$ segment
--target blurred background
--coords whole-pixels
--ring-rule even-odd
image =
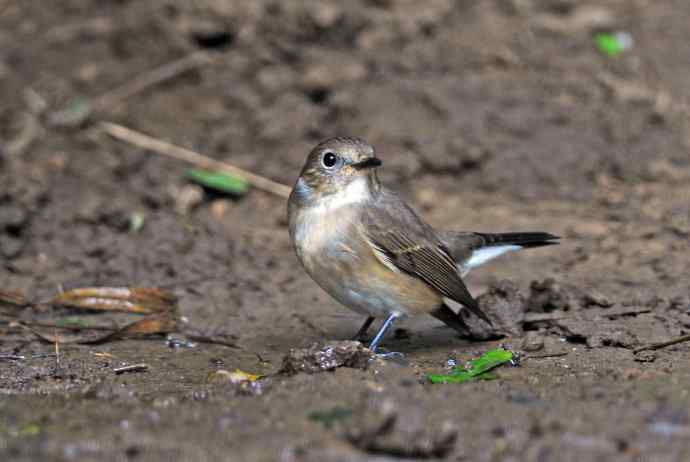
[[[226,365],[257,369],[255,353],[276,364],[287,349],[317,338],[348,338],[361,320],[331,300],[299,269],[288,240],[284,197],[258,190],[229,195],[203,189],[184,174],[189,166],[110,135],[104,123],[114,123],[227,162],[291,187],[310,148],[322,139],[338,135],[360,136],[374,145],[385,166],[379,172],[384,183],[397,189],[436,227],[496,232],[540,229],[564,236],[563,246],[508,258],[472,276],[467,283],[475,294],[506,277],[527,293],[532,282],[549,278],[601,293],[618,304],[687,306],[690,223],[690,79],[690,4],[684,1],[466,0],[247,1],[201,0],[190,1],[66,0],[57,2],[0,0],[0,280],[4,288],[46,298],[60,288],[91,286],[150,286],[171,288],[180,298],[181,313],[196,327],[228,334],[246,349],[212,354],[231,356]],[[69,383],[31,379],[49,373],[18,367],[5,373],[8,390],[63,391],[93,383],[99,374],[85,365]],[[405,323],[416,335],[403,348],[415,358],[415,342],[426,346],[420,360],[441,361],[454,337],[430,319]],[[209,366],[192,355],[179,363],[181,372],[196,368],[181,388],[156,375],[173,396],[183,396]],[[122,342],[112,347],[120,356],[160,348]],[[644,323],[633,333],[640,341],[653,340],[656,331]],[[63,450],[69,435],[49,439],[43,450]],[[93,364],[87,349],[73,348],[75,362]],[[35,455],[28,443],[13,442],[18,454]],[[667,335],[684,333],[679,324],[662,323]],[[296,436],[287,433],[268,446],[273,450]],[[264,450],[245,441],[246,454]],[[182,453],[198,454],[194,441]],[[142,379],[135,385],[154,393]]]

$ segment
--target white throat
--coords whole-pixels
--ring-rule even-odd
[[[325,213],[334,211],[342,207],[363,202],[369,199],[371,195],[368,182],[366,177],[362,176],[353,180],[341,190],[337,192],[320,199],[317,203],[312,206],[314,212]]]

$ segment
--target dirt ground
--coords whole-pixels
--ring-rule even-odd
[[[186,325],[230,340],[240,348],[202,343],[172,348],[164,338],[113,341],[97,345],[61,344],[59,364],[52,345],[14,327],[0,309],[0,460],[108,460],[385,461],[400,458],[475,461],[690,460],[690,342],[635,355],[634,348],[687,334],[690,329],[690,124],[689,3],[685,1],[463,0],[251,1],[181,1],[73,0],[57,2],[0,0],[0,290],[21,292],[43,301],[62,289],[96,286],[162,287],[175,292]],[[404,320],[383,345],[406,354],[409,365],[374,360],[367,369],[343,368],[317,374],[275,375],[289,349],[350,338],[363,320],[331,299],[301,270],[288,241],[285,199],[255,189],[241,199],[206,193],[200,201],[184,202],[197,191],[184,178],[185,165],[110,138],[99,129],[101,120],[119,123],[292,185],[311,146],[326,137],[345,134],[363,137],[377,147],[383,183],[396,188],[438,228],[490,231],[544,230],[562,236],[562,245],[506,256],[470,274],[466,283],[475,296],[512,284],[522,295],[527,317],[508,338],[482,342],[463,340],[431,317]],[[464,362],[502,344],[523,355],[520,367],[501,367],[499,380],[432,386],[425,374],[443,371],[449,357]],[[200,50],[212,58],[195,68],[113,103],[113,90],[150,70]],[[633,47],[616,56],[605,56],[594,47],[593,36],[601,31],[630,33]],[[251,385],[206,380],[212,371],[237,369],[268,376]],[[148,371],[114,374],[113,367],[146,363]],[[86,100],[96,108],[87,120],[78,112]],[[141,230],[131,229],[132,216],[144,217]]]

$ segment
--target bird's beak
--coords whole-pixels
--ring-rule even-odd
[[[375,157],[370,157],[359,162],[351,164],[351,166],[358,170],[368,169],[371,168],[378,167],[382,165],[382,161]]]

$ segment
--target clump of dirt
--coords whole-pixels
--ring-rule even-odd
[[[403,406],[394,399],[376,396],[365,397],[356,410],[345,431],[346,437],[355,446],[367,452],[384,454],[408,458],[443,458],[452,451],[457,439],[457,428],[451,421],[446,420],[439,422],[431,412],[414,403],[409,406]]]
[[[32,220],[42,207],[46,205],[49,197],[47,182],[44,176],[35,173],[28,177],[24,176],[24,170],[17,166],[8,166],[6,173],[0,165],[0,182],[3,186],[0,190],[0,256],[8,262],[20,256],[26,248],[28,241],[28,235]]]
[[[575,332],[583,330],[574,328],[580,309],[590,310],[588,318],[594,313],[593,308],[611,308],[615,303],[594,289],[586,291],[573,285],[559,282],[552,278],[541,281],[531,281],[529,298],[525,297],[514,283],[508,280],[499,281],[491,284],[486,292],[477,298],[479,305],[492,321],[492,326],[485,323],[463,310],[462,314],[469,329],[469,339],[486,340],[507,337],[518,337],[523,335],[526,323],[529,330],[534,324],[554,322],[564,336],[580,341],[585,339]],[[609,345],[613,343],[619,346],[632,346],[634,341],[624,341],[621,332],[610,338],[601,338],[594,342],[600,345]],[[613,310],[608,312],[595,311],[599,313],[607,313],[614,318],[618,314]],[[531,316],[526,313],[546,313],[546,316]],[[639,312],[634,309],[628,309],[626,314],[635,314]],[[620,342],[612,338],[619,337]],[[570,330],[567,326],[574,327]]]
[[[476,327],[478,323],[469,324],[473,337],[480,339],[485,339],[508,336],[520,336],[522,333],[522,324],[526,307],[526,301],[519,289],[513,282],[507,280],[503,280],[489,286],[488,291],[477,298],[480,307],[489,317],[492,320],[493,328],[491,332],[478,330]]]
[[[527,303],[529,311],[536,312],[549,312],[557,310],[566,311],[592,307],[610,307],[615,304],[608,297],[594,289],[585,290],[570,284],[559,282],[552,278],[549,278],[542,281],[532,281],[530,288],[530,295]]]
[[[293,349],[283,358],[283,362],[279,372],[290,375],[302,372],[310,374],[333,370],[340,367],[366,369],[374,356],[373,352],[357,341],[340,341],[325,343],[315,343],[306,348],[298,349]]]
[[[564,337],[568,341],[572,343],[582,343],[591,348],[607,346],[626,348],[633,348],[641,343],[634,330],[621,326],[619,322],[605,320],[600,317],[578,317],[562,319],[554,323],[554,330]]]

